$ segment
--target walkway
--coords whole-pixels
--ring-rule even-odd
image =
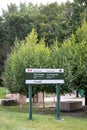
[[[60,101],[82,101],[82,104],[84,107],[85,103],[85,98],[81,98],[81,97],[76,98],[76,95],[74,94],[68,95],[70,94],[67,94],[63,96],[60,96]],[[53,97],[45,97],[45,102],[51,102],[49,101],[55,102],[56,100],[56,95],[55,97],[51,96]]]

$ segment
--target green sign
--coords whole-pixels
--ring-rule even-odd
[[[28,84],[51,84],[64,83],[64,70],[62,69],[32,69],[28,68],[26,69],[25,70],[25,80],[26,78],[25,83]]]
[[[56,85],[57,99],[57,103],[56,108],[57,106],[57,120],[61,120],[60,115],[60,84],[64,83],[64,69],[36,69],[26,68],[25,71],[25,83],[29,85],[29,97],[30,101],[29,110],[30,111],[29,114],[29,119],[32,120],[32,84],[58,84]]]

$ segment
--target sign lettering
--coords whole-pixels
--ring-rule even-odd
[[[26,68],[25,71],[25,83],[28,84],[51,84],[64,83],[64,69],[36,69]]]

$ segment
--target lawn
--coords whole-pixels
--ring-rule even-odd
[[[3,99],[6,94],[6,88],[4,87],[0,87],[0,100],[2,97]]]
[[[41,113],[35,114],[35,111],[33,114],[33,121],[30,121],[28,118],[28,110],[24,109],[26,108],[20,109],[20,107],[18,106],[14,107],[0,106],[0,130],[87,130],[87,119],[85,118],[81,118],[81,117],[79,118],[67,116],[63,115],[64,120],[63,121],[59,121],[55,119],[55,113],[53,114],[44,114],[44,111],[41,115]]]
[[[72,114],[68,113],[61,113],[61,115],[64,120],[62,121],[60,121],[56,120],[55,115],[56,117],[56,113],[55,109],[51,108],[45,108],[44,110],[40,107],[36,107],[38,106],[33,104],[33,121],[31,121],[27,118],[29,118],[29,114],[28,110],[29,104],[24,105],[21,109],[18,105],[16,106],[9,106],[11,107],[5,106],[0,106],[0,130],[87,130],[87,116],[79,117],[80,116],[75,116],[76,115],[75,114],[79,115],[76,113],[70,113]],[[5,94],[5,88],[0,87],[0,98],[3,98]],[[70,115],[75,115],[73,116]]]

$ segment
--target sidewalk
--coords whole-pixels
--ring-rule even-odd
[[[85,103],[85,98],[78,97],[78,99],[75,94],[70,94],[72,95],[67,94],[63,96],[60,96],[60,101],[82,101],[82,104],[84,107]],[[56,96],[54,97],[45,97],[44,101],[45,99],[45,102],[51,102],[49,101],[54,102],[56,101]]]
[[[74,94],[68,95],[70,94],[67,94],[63,96],[60,96],[60,102],[65,101],[82,101],[82,104],[84,107],[85,103],[85,98],[81,98],[81,97],[76,98],[76,95]],[[45,97],[44,100],[46,102],[56,102],[56,96],[52,96],[48,97]],[[1,104],[2,98],[1,100],[0,98],[0,106]],[[27,103],[29,100],[30,99],[27,99]]]

